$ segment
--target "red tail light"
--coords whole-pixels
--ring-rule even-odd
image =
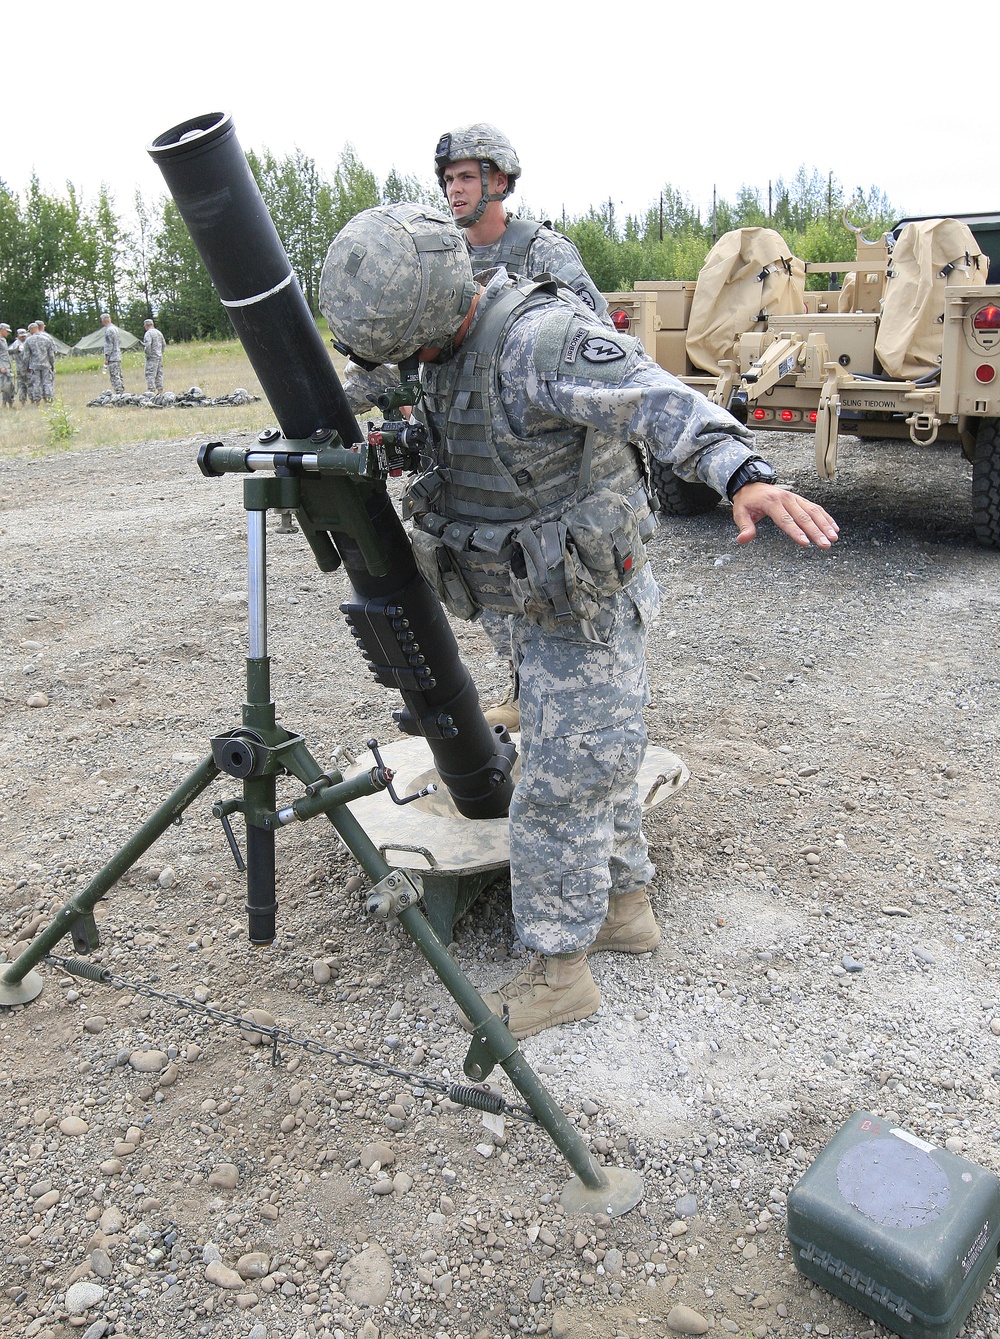
[[[785,409],[780,412],[780,418],[782,422],[792,422],[795,416],[791,410]]]
[[[986,364],[981,364],[976,368],[975,375],[977,380],[983,384],[990,384],[994,379],[996,374],[993,366]]]
[[[809,412],[809,423],[815,424],[817,420],[817,411],[814,410]]]
[[[979,310],[973,318],[973,327],[978,330],[1000,330],[1000,308],[991,304]]]
[[[618,309],[611,313],[611,319],[615,329],[622,332],[628,332],[632,321],[626,311]]]
[[[761,408],[755,408],[753,411],[753,418],[757,421],[762,421],[767,418],[767,411]]]

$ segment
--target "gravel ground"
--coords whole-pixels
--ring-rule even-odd
[[[241,881],[206,794],[97,907],[103,945],[94,958],[127,983],[115,989],[44,968],[44,992],[29,1007],[1,1012],[0,1334],[7,1337],[126,1336],[508,1339],[524,1334],[619,1339],[705,1329],[748,1336],[881,1336],[883,1330],[795,1274],[785,1233],[785,1194],[849,1115],[864,1109],[1000,1173],[1000,992],[997,985],[997,555],[974,547],[969,519],[969,470],[951,449],[843,442],[841,481],[823,486],[813,479],[807,439],[763,441],[785,480],[823,501],[843,526],[834,552],[799,551],[772,532],[737,550],[727,512],[666,525],[651,550],[667,598],[650,646],[650,738],[683,756],[692,781],[649,821],[663,945],[642,960],[603,954],[594,964],[605,1002],[597,1017],[526,1041],[522,1049],[600,1159],[642,1171],[646,1200],[622,1219],[566,1215],[558,1200],[568,1169],[541,1130],[512,1121],[498,1134],[431,1085],[460,1074],[465,1047],[446,994],[398,928],[364,920],[364,881],[325,825],[302,824],[278,837],[279,937],[269,950],[247,945]],[[193,465],[199,438],[0,463],[0,688],[9,757],[0,789],[0,944],[10,957],[98,869],[202,756],[209,736],[238,724],[246,630],[244,509],[236,480],[205,481]],[[269,536],[272,681],[281,722],[300,731],[320,760],[393,736],[390,698],[368,678],[338,611],[342,580],[319,573],[301,536],[275,534]],[[511,975],[509,890],[498,880],[456,927],[457,959],[479,986]],[[382,1061],[414,1077],[382,1075],[288,1044],[275,1066],[270,1047],[196,1009],[143,993],[146,986],[235,1016],[261,1009],[296,1037]],[[503,676],[475,629],[459,629],[460,646],[486,700],[498,696]],[[1000,1293],[990,1285],[967,1322],[970,1336],[1000,1336]]]

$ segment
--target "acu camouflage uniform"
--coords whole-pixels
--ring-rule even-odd
[[[527,219],[509,218],[505,232],[497,241],[487,246],[472,246],[463,231],[463,240],[469,253],[474,275],[484,282],[502,265],[511,275],[529,279],[548,273],[566,284],[586,306],[609,328],[613,328],[607,303],[587,272],[575,244],[548,223]],[[398,380],[392,368],[382,367],[369,371],[350,361],[345,371],[344,388],[353,412],[359,414],[369,410],[380,393],[396,387]]]
[[[0,396],[5,407],[12,408],[14,404],[15,388],[12,372],[11,355],[5,336],[0,335]]]
[[[408,489],[417,561],[455,613],[478,607],[511,620],[513,657],[520,683],[522,773],[509,810],[512,900],[518,935],[527,946],[548,956],[573,953],[592,944],[608,910],[608,898],[646,887],[654,875],[642,829],[637,777],[647,744],[642,712],[649,699],[645,667],[646,629],[658,610],[659,592],[638,537],[626,573],[610,581],[591,603],[588,620],[543,611],[526,593],[517,562],[506,578],[502,570],[524,527],[534,533],[546,522],[569,524],[582,491],[581,465],[591,441],[593,485],[629,497],[638,535],[652,532],[644,470],[647,450],[671,465],[681,479],[704,481],[724,496],[730,476],[753,454],[750,434],[729,415],[652,363],[634,338],[608,330],[574,297],[536,285],[520,285],[520,301],[503,269],[487,284],[464,342],[450,359],[420,368],[427,395],[419,407],[433,442],[433,468]],[[492,305],[507,303],[501,331],[482,332]],[[445,549],[438,583],[427,555],[437,536]]]
[[[474,273],[477,277],[504,266],[511,275],[528,278],[549,274],[565,283],[588,308],[605,324],[611,326],[607,303],[587,272],[578,250],[570,238],[558,232],[547,222],[509,217],[505,233],[495,242],[485,246],[473,246],[465,238]]]
[[[17,376],[17,396],[19,403],[23,404],[27,402],[29,386],[29,372],[24,351],[27,335],[19,333],[16,342],[10,347],[14,357]]]
[[[163,385],[162,360],[165,343],[163,335],[154,325],[145,330],[143,341],[145,352],[145,377],[147,389],[151,391],[163,391]]]
[[[41,383],[41,394],[44,401],[52,402],[54,398],[55,365],[56,347],[54,339],[43,328],[38,331],[40,339],[44,342],[46,351],[46,360],[40,369]]]
[[[109,375],[113,391],[116,395],[124,393],[125,389],[122,368],[120,342],[118,329],[112,322],[104,327],[104,355],[107,363]]]
[[[28,335],[23,344],[23,358],[26,366],[28,379],[28,393],[32,402],[37,404],[42,400],[46,373],[49,367],[49,340],[44,334],[36,330]]]

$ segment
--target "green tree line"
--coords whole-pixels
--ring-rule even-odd
[[[855,259],[855,237],[843,224],[844,213],[871,238],[893,227],[901,215],[879,188],[857,188],[849,193],[835,178],[801,166],[792,180],[772,183],[766,197],[761,190],[743,185],[733,202],[720,199],[704,218],[678,189],[668,183],[642,216],[617,219],[611,201],[590,209],[584,216],[564,222],[562,229],[575,241],[589,273],[601,291],[629,291],[636,280],[694,280],[714,242],[726,232],[741,227],[771,227],[780,233],[793,254],[807,262],[834,262]],[[827,288],[829,276],[818,274],[807,277],[810,287]]]
[[[71,344],[98,325],[101,311],[108,310],[122,327],[140,333],[144,318],[151,313],[169,341],[230,336],[231,326],[173,201],[165,195],[151,202],[136,191],[129,213],[123,214],[106,186],[89,205],[71,182],[61,194],[47,192],[35,176],[21,193],[0,182],[0,316],[16,328],[41,315],[54,335]],[[870,236],[892,225],[895,213],[881,190],[857,188],[850,196],[834,178],[802,167],[791,182],[772,185],[766,202],[759,190],[743,186],[732,203],[720,199],[709,217],[703,218],[677,187],[668,184],[642,216],[617,219],[610,200],[558,225],[576,242],[588,271],[603,291],[630,289],[635,279],[695,279],[714,238],[734,227],[767,225],[779,230],[794,253],[809,261],[847,260],[854,256],[854,239],[840,221],[844,207]],[[436,186],[393,170],[381,185],[348,144],[331,175],[323,174],[313,158],[298,150],[280,157],[265,149],[247,157],[312,312],[317,312],[320,271],[330,239],[356,212],[376,204],[412,200],[444,206]]]

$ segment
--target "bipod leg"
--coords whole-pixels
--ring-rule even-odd
[[[62,938],[81,925],[92,929],[92,909],[104,895],[165,831],[218,776],[219,769],[210,755],[199,764],[119,850],[87,886],[65,903],[52,920],[0,974],[0,1007],[11,1007],[35,1000],[42,988],[42,977],[33,969]],[[89,934],[87,945],[77,944],[78,951],[87,951],[96,946],[96,939]]]
[[[606,1213],[610,1218],[625,1214],[642,1200],[644,1191],[641,1175],[629,1169],[601,1167],[519,1050],[517,1042],[501,1019],[493,1014],[437,936],[417,905],[419,875],[413,880],[403,872],[391,870],[347,807],[340,807],[327,816],[369,876],[378,881],[368,900],[369,911],[383,918],[395,916],[467,1017],[475,1023],[475,1038],[466,1063],[466,1074],[475,1081],[483,1080],[498,1062],[576,1174],[562,1191],[561,1201],[568,1212]]]
[[[501,1066],[576,1174],[562,1191],[561,1200],[568,1212],[604,1213],[613,1218],[627,1212],[640,1202],[644,1193],[642,1177],[630,1169],[601,1167],[594,1159],[582,1139],[524,1057],[504,1022],[489,1010],[477,991],[449,954],[418,907],[413,904],[398,912],[396,916],[467,1017],[476,1021],[474,1050],[485,1051]],[[483,1068],[467,1061],[466,1072],[474,1081],[484,1077]]]

